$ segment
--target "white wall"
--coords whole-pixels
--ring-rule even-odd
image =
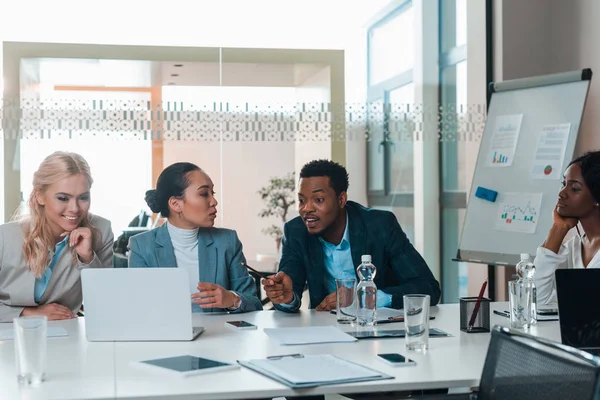
[[[495,18],[497,28],[495,34],[499,41],[494,51],[496,60],[494,75],[494,80],[502,80],[588,68],[592,68],[596,74],[600,73],[600,49],[597,44],[600,33],[600,2],[596,0],[530,0],[526,1],[512,0],[495,0],[496,11],[501,11]],[[591,83],[576,153],[600,148],[600,138],[596,130],[600,123],[600,84],[597,77]]]
[[[496,75],[495,80],[506,80],[552,73],[554,68],[551,62],[552,46],[550,36],[552,31],[561,27],[551,25],[551,8],[548,0],[529,0],[525,1],[513,0],[502,0],[502,56],[503,62],[502,69],[494,72],[502,75]]]
[[[600,137],[598,129],[600,122],[600,49],[598,42],[600,35],[600,2],[596,0],[571,0],[567,2],[556,0],[550,0],[552,12],[550,22],[552,26],[550,40],[552,44],[552,62],[557,71],[566,71],[587,68],[591,68],[595,74],[592,80],[585,110],[576,152],[580,153],[587,151],[600,149]]]

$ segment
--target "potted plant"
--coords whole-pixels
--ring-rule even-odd
[[[277,250],[279,252],[283,235],[283,225],[287,220],[288,209],[295,204],[295,187],[294,172],[290,172],[283,177],[271,177],[267,186],[262,188],[257,192],[265,203],[265,207],[258,215],[261,217],[277,216],[281,218],[282,224],[273,224],[261,230],[263,233],[275,239]]]

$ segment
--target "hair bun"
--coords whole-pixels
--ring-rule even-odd
[[[146,190],[145,199],[145,200],[147,204],[153,213],[160,213],[161,211],[160,203],[156,190],[152,189],[147,191]]]

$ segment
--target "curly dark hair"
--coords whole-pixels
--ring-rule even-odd
[[[586,185],[589,189],[596,202],[600,202],[600,151],[593,151],[591,152],[587,152],[570,162],[569,166],[575,164],[579,165]]]
[[[347,192],[349,184],[349,178],[346,169],[341,165],[332,161],[324,159],[320,159],[318,160],[314,160],[304,165],[301,170],[299,176],[300,178],[321,177],[329,177],[329,181],[330,187],[334,189],[335,193],[339,196],[343,192]]]

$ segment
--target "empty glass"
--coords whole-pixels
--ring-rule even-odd
[[[46,352],[47,330],[47,318],[44,316],[14,317],[14,336],[15,354],[17,373],[17,377],[20,384],[29,385],[38,385],[44,380],[45,376]]]
[[[341,324],[350,324],[356,320],[356,310],[355,297],[356,279],[336,279],[336,300],[337,322]]]
[[[404,317],[406,336],[405,335],[406,350],[426,351],[429,346],[429,317],[430,295],[413,294],[415,295],[403,295],[404,309]]]
[[[533,287],[530,281],[524,280],[520,280],[518,281],[509,281],[509,296],[510,318],[511,328],[524,329],[529,329],[531,322],[532,301]]]

